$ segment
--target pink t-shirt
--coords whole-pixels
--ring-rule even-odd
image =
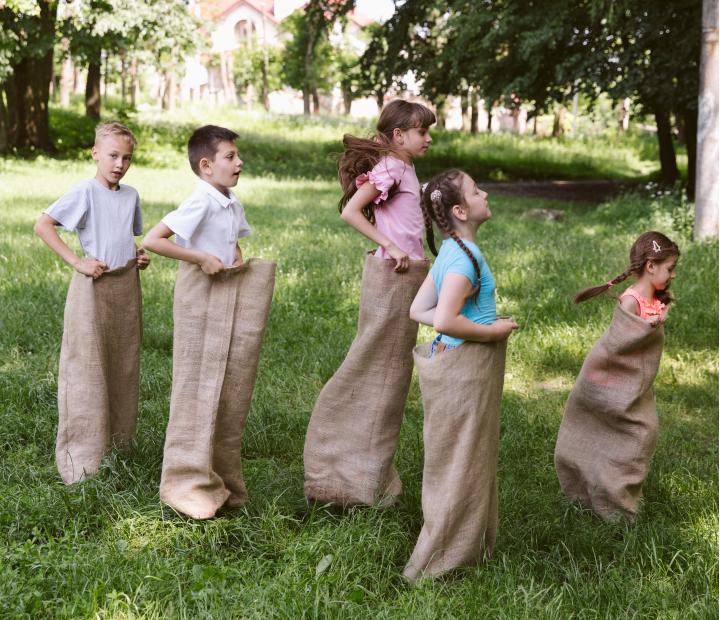
[[[371,182],[380,193],[374,200],[375,206],[374,211],[376,228],[386,236],[413,259],[424,259],[422,240],[425,231],[420,202],[420,185],[415,172],[414,166],[394,157],[386,156],[381,159],[369,173],[358,176],[355,183],[358,188],[366,182]],[[383,248],[378,248],[375,255],[380,258],[391,258]],[[388,201],[388,193],[394,187],[396,188],[392,197]]]

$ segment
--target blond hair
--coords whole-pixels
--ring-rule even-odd
[[[137,146],[137,140],[132,132],[129,128],[117,121],[108,121],[98,124],[95,130],[95,144],[102,138],[115,135],[116,136],[123,136],[132,142],[133,146]]]

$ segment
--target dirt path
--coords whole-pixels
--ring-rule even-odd
[[[538,198],[576,202],[599,203],[630,189],[638,187],[638,182],[608,181],[541,181],[519,182],[479,182],[480,187],[487,190],[491,195],[496,192],[502,194],[519,197]]]

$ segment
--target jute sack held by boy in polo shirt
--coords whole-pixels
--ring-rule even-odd
[[[145,247],[154,252],[180,260],[174,295],[173,383],[160,489],[160,499],[176,510],[197,519],[211,518],[221,506],[237,507],[248,501],[241,468],[241,442],[256,377],[258,361],[274,287],[275,263],[255,259],[243,260],[237,239],[251,234],[242,206],[230,189],[236,185],[243,165],[234,142],[238,135],[227,129],[209,125],[197,129],[189,139],[188,154],[192,169],[201,179],[191,196],[153,228],[145,238]]]

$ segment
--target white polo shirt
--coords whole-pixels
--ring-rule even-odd
[[[200,180],[191,195],[175,210],[167,214],[161,221],[176,234],[176,241],[181,247],[205,252],[215,256],[226,266],[231,266],[235,257],[235,248],[238,238],[249,236],[252,231],[246,220],[243,207],[231,190],[228,197],[205,181]]]

